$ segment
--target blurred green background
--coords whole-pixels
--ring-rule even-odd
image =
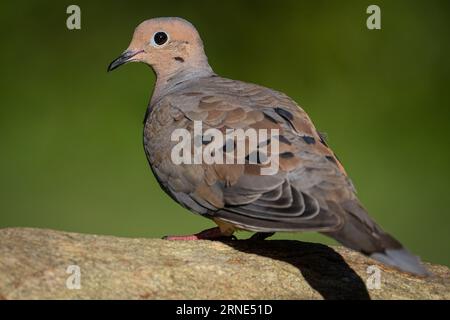
[[[155,78],[145,65],[131,64],[111,74],[106,73],[107,64],[127,47],[135,26],[145,19],[160,16],[181,16],[194,23],[202,35],[211,65],[218,74],[271,87],[287,93],[304,107],[320,130],[328,134],[330,143],[345,165],[357,188],[362,201],[380,224],[426,261],[450,265],[449,199],[450,163],[449,133],[450,95],[449,1],[376,1],[382,12],[382,31],[371,31],[366,28],[366,9],[373,1],[145,1],[79,1],[1,1],[0,33],[2,37],[0,91],[0,227],[28,226],[91,233],[133,237],[160,237],[167,234],[193,233],[212,226],[210,221],[192,214],[180,207],[161,191],[148,167],[142,146],[142,121]],[[66,7],[74,2],[82,8],[82,30],[71,31],[66,28]],[[329,239],[313,233],[301,234],[278,234],[274,237],[334,243]]]

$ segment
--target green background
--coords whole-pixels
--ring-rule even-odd
[[[329,142],[342,161],[359,191],[359,196],[375,220],[425,260],[450,265],[449,153],[449,112],[450,54],[449,1],[376,1],[382,11],[382,31],[366,29],[366,9],[373,1],[148,1],[89,1],[38,1],[32,2],[2,1],[0,5],[0,31],[2,37],[0,91],[0,227],[29,226],[90,233],[135,237],[160,237],[167,234],[193,233],[212,226],[210,221],[194,215],[180,207],[161,191],[149,169],[142,147],[142,121],[155,78],[150,69],[142,64],[130,64],[110,74],[106,73],[106,66],[128,46],[135,26],[145,19],[160,16],[180,16],[194,22],[202,36],[211,65],[218,74],[271,87],[287,93],[304,107],[320,130],[328,134]],[[66,7],[75,2],[82,9],[82,30],[70,31],[66,28]],[[275,238],[285,238],[332,243],[329,239],[313,233],[301,234],[277,234]]]

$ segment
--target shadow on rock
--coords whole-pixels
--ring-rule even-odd
[[[370,296],[367,290],[364,282],[358,275],[345,261],[342,256],[330,247],[320,244],[286,240],[240,240],[236,241],[227,241],[226,244],[242,252],[255,254],[286,262],[298,268],[301,273],[310,286],[322,295],[323,298],[329,300],[343,299],[364,300],[369,300]]]

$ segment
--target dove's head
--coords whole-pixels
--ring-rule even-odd
[[[143,62],[151,66],[157,75],[163,77],[168,77],[173,75],[180,71],[187,70],[190,72],[211,72],[203,47],[202,41],[195,27],[189,22],[180,18],[154,18],[143,22],[136,28],[131,42],[128,48],[115,60],[108,67],[109,72],[128,62]]]

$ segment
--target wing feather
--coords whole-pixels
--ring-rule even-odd
[[[307,230],[330,231],[339,227],[344,219],[338,204],[354,198],[354,192],[344,170],[331,150],[325,143],[305,112],[287,96],[278,92],[258,86],[219,78],[181,89],[179,94],[171,94],[170,99],[163,99],[154,109],[150,116],[160,119],[166,119],[167,130],[182,127],[192,131],[193,121],[202,121],[203,129],[217,128],[224,132],[228,129],[278,129],[279,154],[277,158],[279,169],[277,174],[270,176],[261,175],[261,170],[266,164],[216,164],[178,165],[163,163],[164,155],[159,163],[153,163],[156,172],[166,177],[165,189],[191,210],[212,218],[220,218],[246,230],[261,231],[292,231]],[[170,120],[165,116],[158,113],[172,115]],[[266,144],[270,145],[273,141],[267,140]]]

